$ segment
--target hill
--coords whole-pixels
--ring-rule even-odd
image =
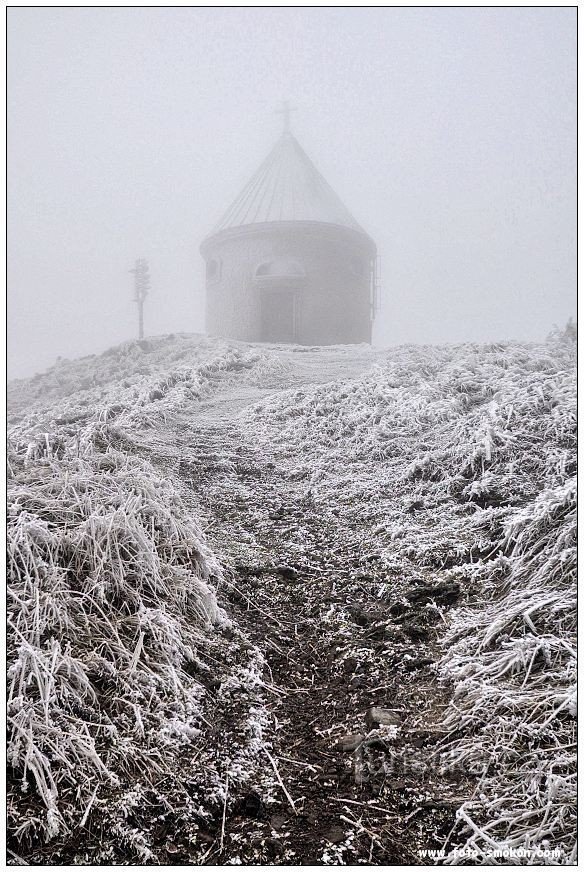
[[[442,863],[572,863],[574,859],[575,477],[575,347],[570,329],[542,343],[399,348],[259,346],[180,335],[124,344],[101,355],[59,363],[45,374],[10,386],[9,503],[9,607],[10,849],[26,862],[336,864],[426,863],[429,854]]]

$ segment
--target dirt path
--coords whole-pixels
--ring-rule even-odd
[[[260,386],[220,384],[195,417],[185,415],[167,426],[150,450],[151,459],[179,477],[185,497],[206,520],[209,543],[231,570],[219,593],[224,606],[264,657],[262,704],[267,725],[263,735],[269,749],[259,761],[254,782],[230,795],[224,816],[210,832],[204,863],[280,865],[413,864],[426,862],[418,850],[441,847],[450,830],[463,787],[458,776],[441,772],[436,747],[441,735],[432,727],[447,699],[432,670],[435,653],[435,629],[424,606],[432,597],[425,588],[402,589],[399,578],[389,578],[370,529],[347,526],[333,504],[325,511],[313,504],[305,482],[292,480],[282,458],[259,447],[236,413],[270,393],[293,386],[359,375],[376,361],[373,353],[360,352],[355,356],[318,353],[283,357],[285,366]],[[371,707],[385,709],[384,718],[395,723],[378,726]],[[217,702],[215,729],[229,717]]]

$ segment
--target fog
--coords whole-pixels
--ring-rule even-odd
[[[205,273],[199,245],[281,135],[282,118],[274,111],[284,98],[293,101],[292,131],[332,187],[376,243],[381,261],[382,304],[374,328],[375,344],[537,339],[575,314],[576,16],[575,8],[12,8],[8,10],[8,375],[27,376],[52,364],[57,356],[72,357],[99,351],[137,334],[130,270],[139,256],[148,259],[153,285],[145,307],[146,334],[204,330]]]

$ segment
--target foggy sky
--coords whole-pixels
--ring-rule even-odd
[[[76,357],[136,336],[136,316],[129,271],[138,256],[149,260],[153,287],[146,304],[146,332],[203,331],[204,269],[198,246],[280,136],[281,117],[273,112],[286,97],[299,109],[292,116],[292,131],[330,184],[376,242],[380,253],[383,302],[373,333],[376,344],[540,338],[575,314],[575,67],[576,11],[572,8],[34,8],[8,9],[8,330],[9,376],[27,376],[52,364],[57,356]]]

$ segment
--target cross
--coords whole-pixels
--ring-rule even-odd
[[[288,100],[284,100],[282,103],[282,108],[275,110],[277,114],[283,114],[283,132],[286,133],[290,132],[290,112],[297,111],[295,107],[291,107]]]

